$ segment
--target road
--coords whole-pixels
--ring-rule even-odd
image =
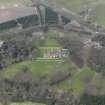
[[[51,3],[44,0],[40,0],[38,3],[38,5],[41,5],[51,9],[56,12],[62,15],[63,16],[64,16],[69,19],[72,20],[76,20],[77,22],[85,27],[88,27],[86,28],[92,31],[90,32],[94,35],[105,35],[105,32],[101,32],[97,31],[97,27],[93,24],[89,23],[82,18],[81,16],[75,13],[70,10],[67,9],[63,7],[59,7],[57,4],[56,6],[51,4]],[[36,2],[34,0],[32,1]]]

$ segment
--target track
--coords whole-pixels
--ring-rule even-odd
[[[52,10],[61,15],[69,19],[70,20],[75,20],[83,27],[85,27],[85,29],[82,28],[78,29],[80,28],[77,29],[74,27],[69,30],[72,31],[84,33],[90,33],[89,34],[94,36],[97,35],[105,35],[105,32],[101,32],[97,31],[97,28],[93,25],[84,20],[81,16],[65,8],[60,7],[57,5],[58,6],[53,5],[50,3],[44,0],[37,0],[37,2],[36,4],[36,0],[32,0],[35,6],[40,6],[40,5],[45,7],[46,8],[52,9]],[[42,29],[44,26],[34,26],[24,29],[13,29],[0,33],[0,35],[11,34],[13,34],[14,32],[14,34],[22,32],[34,32]],[[89,32],[88,31],[89,29]]]
[[[38,3],[38,5],[41,5],[45,7],[49,8],[58,13],[62,15],[63,16],[64,16],[69,19],[71,20],[75,20],[84,27],[87,27],[88,31],[89,29],[91,33],[93,35],[105,35],[105,32],[101,32],[97,31],[97,27],[93,24],[89,23],[86,21],[79,15],[65,8],[62,8],[57,5],[56,6],[51,4],[51,3],[48,2],[44,0],[40,0]],[[34,2],[35,4],[35,1],[33,0]]]
[[[94,31],[96,31],[96,28],[91,24],[86,21],[79,15],[65,8],[64,8],[57,6],[59,5],[55,6],[48,2],[44,0],[40,0],[39,3],[39,5],[41,5],[51,9],[56,12],[62,15],[63,16],[64,16],[69,19],[72,20],[74,20],[79,21],[77,22],[85,26]]]

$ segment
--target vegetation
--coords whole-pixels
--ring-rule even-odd
[[[105,52],[105,49],[104,48],[100,49],[98,49],[92,48],[90,54],[88,61],[89,66],[94,69],[98,72],[101,72],[103,75],[105,71],[105,60],[104,62],[105,54],[104,56]]]
[[[10,105],[43,105],[45,104],[36,103],[27,102],[23,103],[13,103]]]
[[[105,45],[104,36],[97,36],[92,39],[92,42],[98,42],[101,46],[101,48],[93,46],[93,43],[88,45],[88,47],[84,45],[84,40],[90,38],[90,37],[84,35],[84,34],[72,32],[68,33],[58,32],[61,31],[52,29],[42,33],[30,33],[30,32],[11,35],[6,35],[0,36],[0,40],[3,40],[3,44],[0,49],[0,102],[4,105],[41,105],[45,105],[40,103],[44,103],[50,105],[79,105],[83,104],[88,105],[104,105],[105,103],[105,66]],[[94,2],[98,2],[95,0],[58,0],[55,2],[61,4],[59,5],[64,5],[77,13],[79,13],[84,10],[86,10],[93,7]],[[69,53],[68,57],[64,58],[54,59],[43,59],[43,53],[45,49],[50,49],[53,48],[61,48],[68,49]],[[50,16],[52,16],[51,11],[47,11],[50,15],[49,18],[49,24],[52,20]],[[96,21],[102,24],[103,18],[101,22],[97,16]],[[57,19],[52,22],[57,22]],[[57,13],[53,16],[56,17]],[[81,36],[85,36],[82,39]],[[94,10],[98,11],[96,8]],[[25,5],[27,5],[28,1]]]
[[[69,49],[69,55],[71,56],[69,56],[72,60],[74,62],[80,67],[82,67],[84,65],[83,54],[83,43],[79,36],[73,36],[65,35],[65,37],[61,38],[58,39],[59,43],[65,48]]]
[[[1,69],[9,65],[23,61],[26,59],[31,58],[29,59],[35,58],[35,57],[37,54],[37,43],[41,42],[39,40],[39,39],[35,37],[32,37],[28,36],[25,34],[26,35],[21,36],[23,37],[17,36],[17,39],[14,35],[14,37],[5,38],[7,37],[5,36],[0,39],[4,39],[3,42],[3,44],[0,49],[0,67]],[[33,41],[37,40],[36,41],[36,42]],[[37,42],[38,40],[39,42]]]
[[[20,102],[21,103],[17,102],[19,103],[12,103],[9,105],[46,105],[44,104],[37,103],[27,102],[22,102],[24,103]],[[1,103],[0,105],[2,105]]]
[[[39,75],[44,74],[42,75],[46,74],[49,74],[53,72],[54,71],[56,70],[54,69],[60,69],[58,70],[64,71],[69,69],[69,64],[63,63],[61,62],[63,61],[51,60],[46,60],[46,61],[42,59],[43,60],[29,61],[24,61],[24,62],[13,65],[12,65],[4,70],[1,71],[1,72],[4,77],[9,77],[7,78],[12,77],[23,68],[26,67],[31,69],[29,70],[31,70],[33,74],[41,74]]]

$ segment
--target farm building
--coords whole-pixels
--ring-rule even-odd
[[[21,24],[22,28],[25,28],[29,26],[38,25],[38,13],[36,8],[34,7],[14,7],[16,8],[2,9],[0,11],[0,30],[10,29],[15,27],[15,28],[20,26]]]
[[[62,25],[64,25],[71,21],[63,16],[59,15],[59,13],[55,12],[52,9],[47,8],[45,9],[45,23],[49,25],[56,25],[59,24],[60,20]],[[61,16],[61,17],[60,16]],[[61,19],[60,19],[61,18]]]
[[[34,6],[33,8],[33,6],[29,7],[21,6],[22,7],[17,7],[5,9],[0,9],[0,31],[3,30],[11,29],[16,28],[18,29],[19,27],[19,29],[26,28],[33,26],[44,25],[48,25],[52,26],[63,25],[68,24],[66,23],[70,22],[70,20],[66,18],[63,16],[62,16],[58,13],[47,7],[43,7],[43,11],[40,7],[40,9]]]

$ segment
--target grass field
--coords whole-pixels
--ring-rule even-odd
[[[10,105],[46,105],[44,104],[36,103],[26,102],[24,103],[13,103]]]
[[[105,10],[104,12],[105,8],[105,2],[102,3],[98,5],[91,11],[90,15],[92,18],[94,22],[95,20],[98,24],[103,25],[105,26]]]
[[[84,92],[86,88],[95,76],[96,72],[95,74],[95,71],[90,70],[92,69],[85,68],[83,69],[82,69],[79,71],[78,71],[71,76],[73,77],[71,77],[67,80],[64,81],[56,86],[56,89],[61,90],[66,90],[71,89],[72,90],[74,95],[77,96],[81,95],[83,92],[84,94]]]
[[[58,44],[56,39],[55,39],[59,34],[58,30],[57,32],[53,30],[52,30],[47,33],[46,34],[46,41],[44,45],[44,46],[51,47],[59,47],[59,44]]]
[[[74,81],[71,81],[71,84],[74,91],[74,94],[78,94],[76,95],[81,94],[85,91],[84,90],[88,84],[92,79],[95,75],[95,71],[90,70],[92,69],[85,68],[83,69],[79,72],[78,72],[74,75],[72,79]]]
[[[24,61],[24,62],[13,65],[12,65],[3,71],[0,72],[0,75],[1,73],[4,77],[8,78],[12,77],[17,73],[22,70],[22,68],[26,67],[30,69],[28,70],[31,70],[32,73],[36,75],[39,74],[37,75],[42,75],[49,74],[53,72],[55,71],[53,70],[60,69],[62,71],[67,70],[68,70],[68,69],[70,65],[66,63],[61,63],[56,60],[45,60],[41,59],[43,60],[29,61]]]
[[[27,102],[21,103],[23,102],[19,103],[12,103],[9,105],[46,105],[44,104],[37,103]],[[0,105],[2,105],[1,103]]]

